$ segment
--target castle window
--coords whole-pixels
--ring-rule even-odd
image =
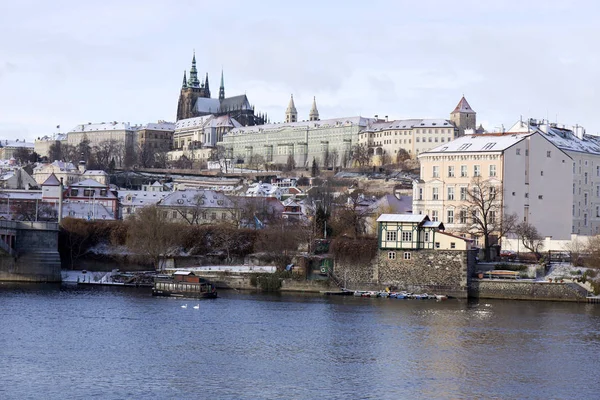
[[[455,242],[451,242],[450,244],[450,248],[453,249],[457,248],[456,247],[456,243]]]
[[[409,252],[404,252],[404,255],[403,256],[404,260],[410,260],[411,258],[411,253]]]
[[[393,260],[397,259],[396,258],[396,252],[388,252],[388,259]]]
[[[393,231],[387,231],[386,236],[386,241],[396,241],[397,239],[397,232]]]
[[[402,241],[404,242],[408,242],[412,241],[412,232],[403,231],[402,234]]]

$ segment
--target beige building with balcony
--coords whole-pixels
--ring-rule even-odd
[[[432,221],[442,221],[449,232],[464,232],[473,222],[467,211],[469,198],[468,192],[473,190],[475,179],[486,184],[495,195],[501,215],[491,215],[492,223],[501,223],[502,215],[515,213],[519,221],[525,221],[535,226],[541,235],[561,239],[569,238],[571,233],[571,210],[569,206],[573,202],[571,170],[573,159],[539,132],[532,133],[467,135],[433,149],[420,155],[421,178],[413,187],[413,213],[429,215]]]

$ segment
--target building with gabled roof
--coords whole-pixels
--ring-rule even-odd
[[[471,196],[477,188],[486,187],[493,194],[494,207],[486,207],[488,226],[501,225],[504,215],[515,214],[518,220],[527,222],[535,226],[541,235],[562,239],[570,237],[571,229],[571,210],[564,206],[573,203],[571,170],[572,157],[539,132],[467,135],[423,153],[418,157],[421,164],[420,178],[413,186],[413,214],[428,214],[433,221],[443,221],[448,231],[469,234],[475,224],[471,212],[475,212]],[[481,238],[473,236],[478,242]]]

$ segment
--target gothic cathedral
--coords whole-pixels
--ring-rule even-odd
[[[236,120],[244,126],[259,125],[266,123],[268,120],[267,115],[260,113],[256,116],[254,107],[250,104],[246,95],[240,95],[226,98],[225,93],[223,72],[221,72],[221,79],[218,99],[212,99],[209,86],[208,72],[203,82],[199,81],[197,72],[195,52],[192,59],[192,64],[188,78],[184,70],[183,80],[177,110],[177,120],[191,118],[213,114],[219,116],[228,115]]]

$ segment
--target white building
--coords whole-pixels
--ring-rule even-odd
[[[509,129],[507,133],[520,132],[537,132],[556,146],[569,155],[572,160],[570,171],[568,189],[573,199],[563,206],[569,209],[572,220],[570,224],[571,233],[581,235],[593,235],[600,234],[600,136],[586,134],[584,128],[577,125],[570,128],[562,125],[531,119],[527,121],[518,121]],[[555,187],[557,177],[551,176],[551,184]],[[548,215],[553,215],[549,209]]]
[[[498,191],[497,199],[503,214],[516,214],[519,221],[525,221],[535,226],[542,236],[551,236],[557,239],[570,238],[572,218],[569,205],[573,203],[572,186],[572,158],[538,131],[518,134],[500,134],[466,135],[420,155],[421,169],[421,180],[413,186],[413,214],[428,214],[433,221],[442,221],[449,231],[461,231],[469,226],[471,218],[467,213],[468,191],[473,190],[474,178],[487,183]],[[499,222],[502,215],[493,215],[492,219]]]
[[[102,146],[102,144],[112,141],[116,146],[113,150],[113,156],[117,167],[122,167],[125,163],[127,158],[132,158],[135,153],[135,146],[137,142],[137,132],[141,126],[133,126],[128,123],[115,121],[113,122],[91,123],[78,125],[67,133],[67,144],[74,146],[78,145],[85,139],[89,140],[90,146]]]

